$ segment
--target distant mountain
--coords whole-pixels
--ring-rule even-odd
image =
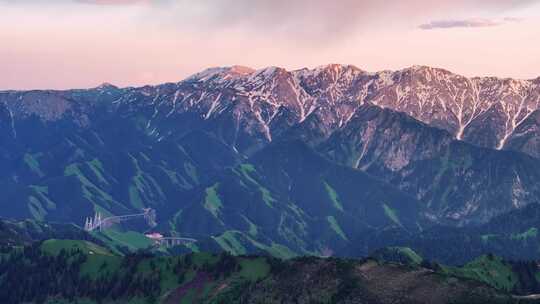
[[[234,253],[266,252],[281,256],[308,254],[366,255],[378,244],[382,245],[423,232],[481,225],[498,216],[538,203],[540,199],[540,174],[538,114],[540,110],[540,82],[490,78],[466,78],[441,69],[414,67],[399,71],[370,73],[348,65],[330,65],[312,69],[289,71],[276,67],[254,70],[239,66],[209,69],[177,83],[131,88],[119,88],[109,84],[86,90],[50,91],[3,91],[0,95],[0,215],[10,218],[82,223],[86,217],[100,211],[104,216],[134,213],[145,207],[155,208],[158,215],[158,229],[163,233],[192,236]],[[143,231],[149,228],[133,223],[123,228]]]
[[[89,90],[55,91],[3,92],[0,96],[0,101],[6,105],[7,122],[36,115],[43,122],[53,122],[70,116],[79,127],[97,122],[94,116],[98,104],[106,108],[126,111],[141,110],[139,114],[145,117],[147,129],[156,137],[173,137],[178,135],[178,127],[192,122],[232,126],[231,133],[223,133],[227,142],[233,144],[242,152],[260,142],[270,141],[285,128],[303,121],[310,116],[319,116],[324,124],[318,127],[330,131],[343,126],[359,106],[369,103],[402,112],[430,125],[447,130],[458,140],[464,140],[480,146],[499,149],[506,148],[509,139],[520,134],[515,130],[540,107],[540,86],[537,80],[530,81],[492,78],[468,78],[440,69],[418,66],[394,72],[386,71],[375,73],[368,73],[353,66],[332,64],[311,70],[305,69],[290,72],[276,66],[255,71],[246,67],[213,68],[194,75],[179,83],[121,89],[108,84]],[[190,114],[191,119],[179,124],[177,117],[182,114]],[[161,123],[176,121],[175,129],[165,128]],[[18,125],[14,124],[11,132],[15,135]]]

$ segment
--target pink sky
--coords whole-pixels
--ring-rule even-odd
[[[292,69],[335,63],[352,64],[369,71],[404,68],[416,64],[442,67],[467,76],[497,76],[529,79],[540,76],[540,0],[455,0],[451,1],[405,0],[398,1],[360,0],[327,1],[315,0],[160,0],[150,1],[116,0],[91,0],[23,1],[0,0],[0,68],[0,89],[69,88],[94,87],[105,81],[121,86],[175,82],[210,66],[243,65],[258,68],[274,65]]]

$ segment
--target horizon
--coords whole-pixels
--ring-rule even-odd
[[[113,86],[120,89],[135,88],[139,88],[147,86],[157,86],[170,83],[177,83],[185,81],[198,74],[213,69],[224,69],[236,67],[248,68],[253,70],[252,74],[270,68],[279,68],[284,69],[288,72],[293,72],[306,69],[312,71],[321,68],[333,65],[346,66],[352,66],[366,73],[372,74],[384,72],[398,72],[417,67],[443,70],[452,74],[472,79],[473,78],[494,78],[502,80],[511,79],[521,81],[533,81],[540,78],[540,72],[537,77],[529,78],[530,79],[507,77],[503,77],[496,75],[482,75],[468,76],[442,67],[422,65],[413,65],[397,69],[383,69],[375,71],[366,70],[354,64],[334,63],[329,63],[312,67],[304,67],[292,69],[288,69],[280,66],[271,65],[259,68],[255,68],[242,65],[216,66],[208,67],[190,74],[178,80],[174,80],[155,83],[144,83],[137,85],[120,85],[107,81],[101,82],[94,86],[84,87],[49,88],[44,87],[21,89],[0,88],[0,92],[21,91],[58,91],[81,90],[88,90],[98,88],[107,85]]]

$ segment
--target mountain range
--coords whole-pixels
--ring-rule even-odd
[[[498,242],[511,242],[527,257],[538,257],[538,247],[530,244],[538,224],[512,226],[502,230],[492,223],[507,215],[510,223],[519,223],[528,214],[520,211],[535,208],[540,199],[540,78],[533,80],[463,77],[442,69],[417,66],[398,71],[367,72],[350,65],[328,65],[317,68],[291,71],[275,67],[256,70],[238,66],[208,69],[179,82],[133,88],[119,88],[106,83],[94,89],[57,91],[45,90],[0,92],[0,184],[3,194],[0,198],[0,217],[83,224],[86,217],[98,211],[106,216],[134,213],[145,207],[156,208],[158,218],[157,230],[170,235],[190,236],[236,254],[263,252],[284,257],[300,254],[364,256],[380,246],[415,244],[421,249],[456,235],[468,240],[475,252],[494,250],[509,254]],[[140,224],[125,224],[125,230],[145,230]],[[438,256],[450,262],[463,261],[463,257],[446,257]]]

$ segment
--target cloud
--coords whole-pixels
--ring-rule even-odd
[[[458,28],[471,28],[492,27],[502,25],[508,23],[515,22],[519,22],[523,20],[519,18],[506,17],[506,18],[500,20],[496,20],[481,18],[475,18],[456,20],[438,20],[423,24],[419,26],[420,29],[427,30],[441,29]]]
[[[490,27],[497,26],[502,24],[501,22],[487,19],[468,19],[464,20],[442,20],[432,21],[428,23],[420,25],[419,28],[426,30],[438,29],[459,28],[471,28],[486,27]]]
[[[503,19],[505,20],[503,21],[510,22],[521,22],[525,20],[523,18],[507,17]]]
[[[144,4],[152,4],[152,0],[76,0],[76,2],[83,3],[99,5],[125,5]]]
[[[154,13],[162,15],[158,18],[160,23],[179,28],[194,28],[212,33],[230,29],[235,30],[240,29],[248,34],[278,37],[285,37],[298,42],[320,43],[354,36],[371,29],[399,28],[413,28],[424,20],[449,20],[453,22],[436,21],[432,24],[426,24],[422,26],[436,28],[445,26],[449,27],[456,26],[493,26],[498,24],[487,19],[461,20],[463,15],[500,16],[514,9],[540,2],[540,0],[388,0],[338,0],[334,1],[322,0],[156,0],[151,2]]]

